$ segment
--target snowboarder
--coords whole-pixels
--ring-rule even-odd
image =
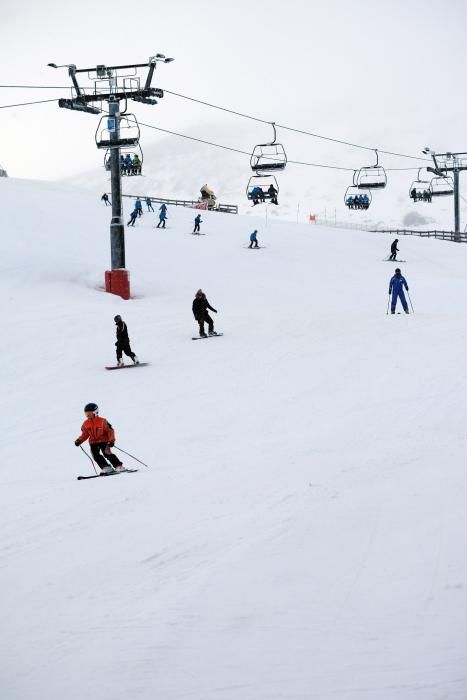
[[[398,239],[395,239],[391,245],[391,253],[389,259],[391,261],[396,261],[397,254],[399,250],[397,246],[398,242]]]
[[[111,205],[111,203],[109,199],[109,197],[107,193],[104,193],[101,198],[102,201],[104,201],[106,206]]]
[[[153,206],[152,205],[152,201],[150,197],[146,197],[146,201],[148,213],[150,211],[154,212]]]
[[[122,359],[122,353],[130,357],[135,365],[139,363],[138,358],[131,349],[127,326],[123,321],[120,315],[117,315],[113,318],[117,327],[116,332],[116,337],[117,339],[115,344],[116,350],[117,363],[119,367],[124,366]]]
[[[131,226],[130,225],[134,227],[135,222],[138,215],[138,211],[135,209],[130,215],[130,220],[127,222],[127,226]]]
[[[202,222],[201,215],[199,214],[195,217],[194,221],[194,225],[195,223],[193,234],[201,232],[200,231],[200,223]]]
[[[409,291],[406,279],[402,276],[400,268],[395,268],[395,275],[391,278],[389,286],[389,296],[392,292],[391,307],[391,314],[395,314],[395,310],[398,298],[399,298],[406,314],[409,314],[409,311],[403,288]]]
[[[111,424],[104,418],[98,416],[99,411],[96,403],[88,403],[84,408],[86,419],[81,427],[81,434],[75,441],[74,445],[79,446],[84,442],[89,439],[90,447],[92,455],[95,461],[101,469],[101,473],[106,474],[116,471],[123,471],[124,467],[119,458],[110,451],[115,442],[115,434]]]
[[[217,310],[210,305],[203,290],[199,289],[196,293],[192,306],[194,316],[199,325],[200,337],[207,337],[204,328],[204,323],[208,323],[208,331],[209,335],[216,335],[214,328],[214,322],[208,313],[208,309],[217,314]]]
[[[136,211],[138,216],[141,217],[143,214],[142,202],[141,201],[139,197],[138,197],[135,202],[135,211]]]
[[[248,246],[250,249],[253,248],[258,248],[257,231],[258,230],[254,230],[250,235],[250,245]]]
[[[268,189],[267,191],[269,195],[271,203],[278,205],[278,201],[277,198],[278,190],[273,186],[275,185],[271,184]]]
[[[162,228],[166,229],[165,223],[167,218],[167,207],[164,205],[162,205],[159,210],[159,221],[156,228],[160,228],[162,224]]]

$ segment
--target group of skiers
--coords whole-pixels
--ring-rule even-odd
[[[266,193],[261,186],[254,186],[249,195],[249,197],[253,202],[254,206],[260,203],[264,203],[266,199],[269,199],[272,204],[278,205],[277,194],[278,196],[278,190],[272,183],[266,191]]]
[[[99,411],[97,403],[87,403],[84,408],[86,419],[81,427],[81,435],[74,441],[75,446],[81,446],[85,441],[89,440],[92,457],[100,469],[100,475],[106,475],[126,470],[121,460],[112,451],[116,439],[113,427],[105,418],[99,416]],[[217,310],[211,306],[203,290],[198,288],[192,304],[193,315],[199,327],[199,334],[202,339],[209,336],[218,335],[214,329],[214,321],[210,315],[209,310],[217,314]],[[129,357],[135,365],[139,364],[139,360],[131,347],[127,325],[119,314],[113,318],[116,326],[116,354],[118,367],[124,366],[122,358],[123,354]],[[208,327],[208,334],[205,330],[205,323]]]
[[[367,194],[360,194],[358,195],[350,196],[346,199],[345,203],[348,208],[353,209],[368,209],[370,204],[370,200]]]
[[[142,161],[136,153],[133,157],[128,153],[125,155],[120,155],[120,171],[122,175],[141,175],[142,165]]]

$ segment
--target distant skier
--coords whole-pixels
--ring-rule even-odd
[[[395,275],[391,278],[389,286],[389,296],[392,292],[391,307],[391,314],[395,314],[397,299],[399,298],[406,314],[409,314],[408,304],[407,303],[404,292],[404,286],[408,293],[409,290],[406,279],[402,276],[400,268],[395,268]]]
[[[146,197],[146,203],[148,212],[150,211],[154,212],[153,206],[152,205],[152,201],[150,197]]]
[[[163,204],[159,209],[159,221],[157,225],[157,229],[161,227],[165,229],[166,227],[165,223],[167,218],[167,208],[165,204]]]
[[[116,337],[117,339],[115,344],[116,348],[117,365],[120,367],[124,366],[122,359],[122,355],[123,353],[132,359],[134,365],[139,364],[138,358],[131,349],[127,326],[125,322],[122,319],[120,315],[116,315],[114,319],[116,326]]]
[[[139,197],[138,197],[135,202],[135,209],[137,213],[137,214],[140,218],[143,214],[142,202],[141,201]]]
[[[214,328],[214,323],[208,312],[208,309],[217,314],[217,310],[212,307],[209,303],[204,292],[200,288],[196,293],[192,306],[192,310],[195,318],[199,325],[199,331],[200,337],[207,337],[204,328],[204,323],[208,323],[208,331],[209,335],[216,335]]]
[[[127,226],[131,226],[130,225],[134,227],[136,219],[137,219],[138,215],[138,212],[135,208],[132,213],[130,215],[130,219],[127,223]]]
[[[124,159],[124,174],[129,175],[131,174],[132,166],[132,160],[131,155],[127,153]]]
[[[104,201],[106,206],[111,205],[111,203],[109,197],[107,193],[104,193],[101,198],[102,201]]]
[[[267,191],[269,195],[271,203],[278,205],[277,194],[278,196],[278,190],[273,186],[275,185],[271,184],[268,189]]]
[[[391,245],[391,253],[389,259],[391,261],[396,261],[397,254],[399,250],[397,246],[398,242],[398,239],[395,239]]]
[[[250,235],[250,246],[249,244],[248,248],[258,248],[257,231],[258,230],[254,230]]]
[[[103,474],[111,473],[113,471],[121,471],[124,469],[123,465],[116,455],[110,451],[115,442],[115,434],[111,424],[105,418],[99,417],[97,404],[93,403],[88,403],[84,408],[86,419],[81,427],[81,435],[76,439],[74,444],[78,446],[89,439],[90,447],[93,458],[100,468]]]
[[[195,217],[194,222],[195,226],[194,227],[193,234],[201,232],[200,231],[200,223],[202,222],[201,215],[199,214]]]

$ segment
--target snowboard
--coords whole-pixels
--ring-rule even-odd
[[[121,474],[124,473],[133,473],[138,471],[138,469],[126,469],[119,471],[115,471],[107,473],[103,473],[86,476],[81,476],[81,475],[77,477],[77,480],[85,480],[104,477]]]
[[[105,368],[108,370],[116,370],[128,368],[143,367],[149,365],[149,363],[147,363],[143,362],[143,363],[134,364],[130,364],[121,366],[106,366]]]
[[[391,260],[385,259],[382,261],[385,261],[395,263],[405,263],[408,261],[404,260]]]
[[[244,246],[245,249],[249,249],[253,250],[258,249],[266,248],[266,246],[259,246],[250,248],[250,246]]]
[[[205,337],[198,336],[196,337],[192,337],[192,340],[205,339],[210,338],[223,336],[223,333],[217,333],[213,335],[208,335]]]
[[[198,236],[201,235],[207,235],[204,233],[190,233],[192,234],[187,234],[190,235]]]

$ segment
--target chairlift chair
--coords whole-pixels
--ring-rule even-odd
[[[356,210],[368,210],[372,200],[371,190],[363,190],[355,185],[350,185],[346,190],[344,197],[344,203],[349,209]]]
[[[107,115],[101,118],[97,127],[95,137],[97,147],[101,149],[128,148],[133,148],[138,146],[140,138],[140,129],[136,117],[132,114],[126,114],[120,117],[120,132],[118,140],[111,139],[111,134],[115,126],[115,121],[113,117]]]
[[[258,199],[258,203],[265,203],[266,200],[271,200],[273,196],[267,191],[272,184],[277,191],[276,198],[279,191],[279,185],[274,175],[262,175],[258,174],[250,177],[246,190],[247,198],[248,200],[252,201],[256,198],[253,193],[254,189],[259,187],[263,193]]]
[[[409,196],[413,201],[415,203],[420,202],[431,203],[432,194],[431,181],[425,180],[420,180],[420,175],[421,167],[418,172],[418,175],[416,180],[412,182],[409,191]]]
[[[431,187],[432,197],[447,196],[453,195],[454,191],[454,186],[452,177],[434,176],[431,181]]]
[[[354,185],[360,189],[383,189],[387,183],[387,177],[385,169],[379,164],[379,157],[378,150],[375,148],[376,158],[376,164],[371,166],[366,166],[359,169],[354,176]]]
[[[281,171],[285,169],[287,162],[287,158],[285,150],[282,144],[276,142],[276,132],[275,123],[272,123],[274,134],[273,141],[268,143],[255,145],[250,158],[250,165],[252,170],[257,174]]]

